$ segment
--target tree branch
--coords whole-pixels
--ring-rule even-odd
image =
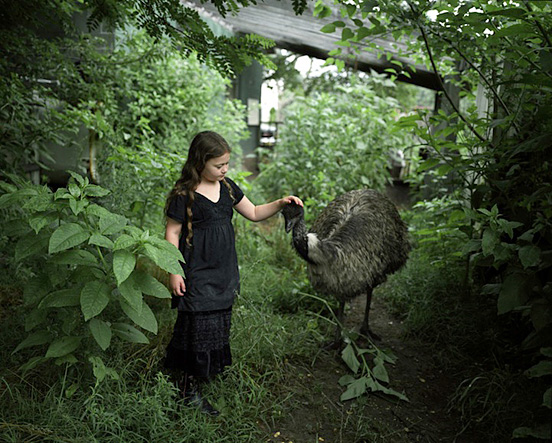
[[[429,31],[433,34],[451,46],[458,54],[471,68],[475,70],[497,99],[507,115],[511,114],[506,104],[502,99],[495,88],[477,66],[474,65],[460,50],[451,40],[433,31]]]
[[[442,89],[444,94],[454,110],[462,121],[466,124],[469,130],[481,141],[485,143],[490,143],[491,147],[493,145],[478,132],[473,126],[463,115],[453,101],[446,89],[444,83],[440,74],[437,69],[429,43],[427,37],[427,35],[422,25],[418,22],[418,27],[422,35],[427,52],[434,72]]]
[[[534,18],[534,22],[537,27],[541,33],[546,42],[548,47],[552,49],[552,43],[548,35],[543,27],[540,22],[535,19]],[[530,4],[527,0],[525,0],[524,3],[526,7],[529,12],[533,12],[533,10]]]

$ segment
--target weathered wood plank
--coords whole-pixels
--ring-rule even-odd
[[[310,2],[306,11],[300,16],[296,16],[289,1],[283,0],[266,0],[259,4],[243,8],[235,15],[228,15],[223,19],[212,3],[201,4],[200,0],[193,0],[187,5],[193,5],[205,14],[212,17],[236,33],[254,33],[274,40],[278,47],[299,53],[323,59],[327,58],[330,51],[338,47],[335,43],[340,37],[339,33],[327,34],[319,31],[323,26],[336,20],[341,20],[347,23],[348,19],[343,19],[336,8],[332,16],[320,19],[313,16],[314,2]],[[440,90],[440,85],[434,73],[425,66],[416,64],[407,57],[400,55],[407,51],[406,43],[395,41],[391,36],[387,39],[373,39],[378,46],[392,54],[392,58],[406,65],[416,67],[416,72],[411,73],[411,78],[400,76],[399,80],[436,90]],[[381,73],[387,68],[395,67],[385,56],[381,57],[369,46],[370,42],[362,43],[358,46],[362,49],[346,62],[363,71],[374,70]],[[355,29],[354,25],[350,26]]]

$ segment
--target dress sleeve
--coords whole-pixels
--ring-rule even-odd
[[[166,215],[170,218],[181,223],[184,223],[186,219],[186,210],[187,196],[177,195],[172,200],[169,205]]]
[[[239,203],[242,199],[244,197],[244,193],[234,181],[228,178],[224,179],[227,181],[230,186],[232,190],[233,196],[235,200],[233,204],[235,205]]]

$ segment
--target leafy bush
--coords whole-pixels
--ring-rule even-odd
[[[182,269],[178,261],[184,258],[173,245],[129,224],[125,217],[113,213],[93,202],[94,198],[106,196],[109,191],[89,183],[88,179],[73,173],[68,188],[60,188],[55,193],[45,186],[32,185],[12,177],[17,185],[0,182],[5,193],[0,198],[0,208],[12,207],[19,208],[17,217],[6,222],[7,234],[19,238],[15,247],[15,262],[30,261],[33,277],[25,284],[24,301],[28,311],[25,321],[25,329],[30,335],[15,348],[14,353],[27,348],[48,345],[45,354],[32,357],[21,369],[28,370],[49,360],[57,364],[82,365],[91,367],[97,380],[102,381],[106,375],[117,377],[115,370],[106,367],[102,357],[111,345],[113,337],[133,343],[148,343],[148,339],[139,329],[128,323],[128,319],[141,328],[155,334],[159,325],[144,295],[160,298],[169,298],[170,294],[164,285],[139,267],[139,260],[149,260],[168,272],[182,274]]]
[[[115,67],[109,74],[110,100],[104,104],[101,112],[108,125],[101,135],[103,146],[99,168],[103,183],[113,191],[106,202],[113,208],[124,208],[123,213],[139,226],[159,227],[166,196],[176,180],[185,161],[188,147],[196,133],[203,130],[215,130],[225,138],[233,149],[233,163],[239,166],[241,155],[239,141],[247,136],[244,105],[238,100],[227,98],[226,92],[230,85],[230,81],[201,65],[194,55],[185,57],[174,49],[165,50],[142,33],[128,36],[119,49],[109,56]]]
[[[369,77],[362,81],[355,81],[350,87],[338,86],[332,94],[323,93],[304,98],[298,98],[286,110],[286,122],[281,131],[281,137],[266,165],[261,165],[261,174],[256,181],[270,198],[292,193],[301,197],[314,213],[338,195],[349,190],[367,187],[381,190],[389,180],[388,164],[390,151],[397,149],[403,149],[410,144],[407,133],[390,133],[399,105],[395,98],[377,95]]]

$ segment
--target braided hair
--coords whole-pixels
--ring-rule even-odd
[[[217,133],[212,131],[204,131],[197,134],[191,142],[187,159],[182,169],[180,177],[176,182],[173,188],[168,195],[165,206],[165,214],[166,214],[170,204],[176,196],[182,195],[187,197],[186,213],[187,213],[187,231],[186,244],[191,247],[192,245],[191,241],[193,236],[192,225],[193,214],[191,209],[195,199],[194,193],[201,181],[201,175],[208,160],[219,157],[232,151],[225,139]],[[232,200],[236,201],[229,183],[224,178],[222,182],[229,190]]]

